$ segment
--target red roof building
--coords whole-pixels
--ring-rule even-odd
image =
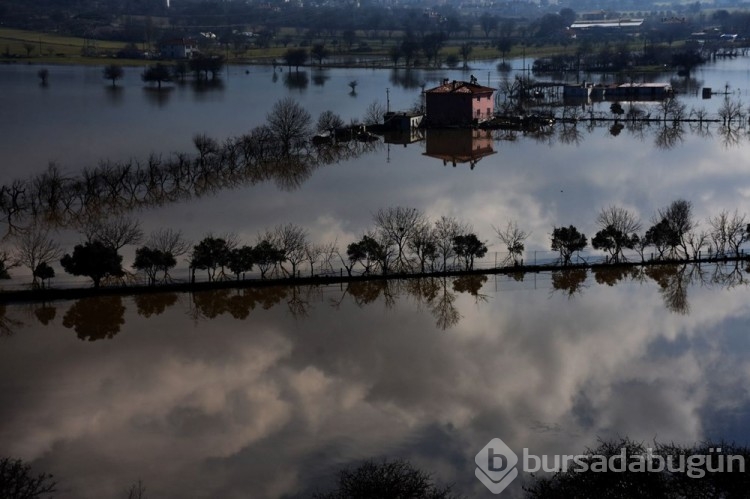
[[[425,91],[426,99],[426,119],[428,124],[433,127],[450,126],[467,126],[491,119],[494,114],[494,100],[493,95],[496,89],[479,85],[474,80],[470,82],[444,80],[442,85]]]

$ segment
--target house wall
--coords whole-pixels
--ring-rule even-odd
[[[494,111],[494,100],[491,95],[481,95],[472,97],[472,114],[473,118],[482,121],[492,118]]]
[[[482,121],[492,117],[494,110],[494,101],[491,95],[480,95],[478,100],[473,94],[445,93],[426,93],[427,118],[431,126],[444,126],[469,125],[476,119]]]
[[[189,44],[185,45],[179,44],[177,45],[166,45],[162,47],[161,51],[164,57],[171,59],[183,59],[192,57],[193,53],[197,47]]]

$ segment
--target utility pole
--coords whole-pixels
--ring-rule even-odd
[[[390,104],[389,93],[389,89],[387,86],[386,90],[387,98],[387,112],[390,112]]]

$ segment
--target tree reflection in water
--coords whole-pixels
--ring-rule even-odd
[[[102,339],[111,339],[120,331],[120,327],[125,323],[125,309],[120,296],[100,296],[80,299],[73,304],[63,317],[63,326],[67,328],[73,328],[81,340],[95,341]]]
[[[598,284],[604,284],[609,286],[613,286],[624,279],[629,278],[636,280],[640,271],[640,267],[628,266],[629,267],[621,266],[599,266],[592,269],[595,279]]]
[[[270,287],[235,289],[224,289],[195,292],[191,294],[191,314],[194,320],[212,319],[224,314],[229,314],[236,319],[246,319],[257,306],[267,310],[280,303],[287,297],[291,287],[281,286],[268,286]]]
[[[335,287],[317,286],[270,286],[235,289],[231,288],[189,293],[189,314],[195,321],[210,320],[225,314],[240,320],[247,319],[256,307],[266,310],[284,304],[293,318],[304,320],[316,305],[325,304],[337,309],[347,298],[360,308],[381,302],[388,310],[401,300],[411,298],[420,310],[426,311],[434,317],[436,326],[444,331],[456,326],[462,318],[457,302],[458,295],[464,293],[473,297],[477,304],[488,301],[488,296],[481,292],[489,277],[478,274],[458,277],[431,277],[408,279],[385,279],[357,280],[338,285],[342,293],[336,298],[327,298]],[[612,287],[621,282],[637,282],[654,281],[667,309],[678,314],[689,315],[688,290],[690,286],[729,288],[750,285],[747,275],[750,269],[745,262],[723,262],[714,264],[671,264],[595,267],[591,269],[597,284]],[[91,341],[114,337],[125,322],[125,307],[120,296],[103,296],[76,300],[63,317],[63,325],[76,331],[80,339]],[[551,271],[551,292],[560,291],[571,300],[587,287],[588,268]],[[158,316],[180,301],[180,293],[167,292],[132,296],[138,315],[147,318]],[[57,314],[56,307],[43,303],[28,309],[43,326],[52,324]],[[0,336],[9,336],[25,323],[8,316],[8,308],[0,304]],[[524,282],[523,272],[514,272],[507,275],[508,282]]]
[[[47,326],[55,319],[57,311],[56,307],[54,307],[48,304],[42,304],[34,308],[34,314],[38,321],[43,325]]]
[[[348,159],[376,150],[381,143],[352,141],[312,146],[307,142],[284,148],[267,126],[260,126],[246,135],[226,140],[223,144],[206,136],[196,145],[198,154],[178,153],[165,157],[153,155],[144,161],[133,160],[122,162],[102,161],[96,168],[84,168],[80,175],[74,177],[65,175],[59,165],[51,164],[46,171],[27,180],[17,180],[0,187],[0,210],[10,231],[30,223],[47,225],[53,227],[78,227],[88,220],[142,208],[155,207],[213,194],[221,190],[274,181],[281,190],[294,190],[307,180],[318,167]]]
[[[581,293],[583,288],[585,288],[585,282],[587,278],[587,269],[583,268],[574,269],[555,271],[552,272],[552,285],[553,291],[562,291],[568,295],[568,298],[572,298],[577,294]]]
[[[17,328],[21,327],[23,323],[15,319],[11,318],[7,316],[7,306],[0,304],[0,336],[11,336]]]
[[[178,300],[178,294],[174,293],[154,293],[152,294],[138,294],[133,296],[133,300],[136,305],[138,315],[147,318],[164,313],[166,309],[174,305]]]

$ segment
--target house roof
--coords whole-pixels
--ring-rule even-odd
[[[495,92],[494,88],[484,86],[463,81],[454,81],[445,83],[437,87],[425,91],[425,93],[440,94],[485,94]]]

